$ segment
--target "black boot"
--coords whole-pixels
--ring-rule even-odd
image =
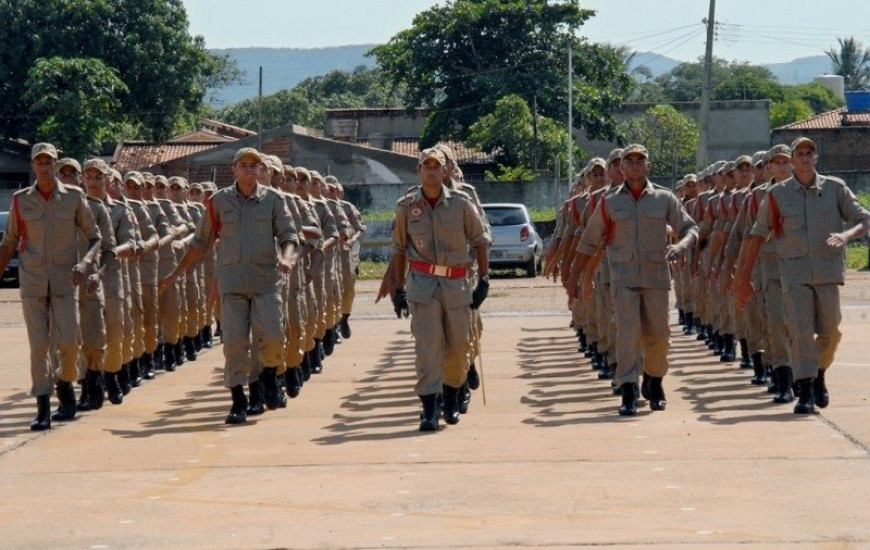
[[[302,374],[301,384],[310,380],[311,374],[311,359],[312,355],[311,351],[304,353],[302,362],[301,367],[301,376]]]
[[[194,348],[197,353],[201,351],[203,346],[202,335],[202,330],[201,330],[193,337],[192,337]]]
[[[103,406],[104,398],[104,388],[102,372],[88,369],[86,373],[85,384],[89,406],[90,410],[98,410]]]
[[[51,420],[58,421],[70,421],[75,419],[77,410],[75,392],[71,383],[61,381],[57,383],[56,390],[57,396],[60,402],[58,409],[51,416]]]
[[[282,403],[282,399],[283,395],[280,389],[277,377],[277,367],[265,367],[259,377],[263,387],[264,401],[269,410],[274,410],[280,407]]]
[[[815,403],[819,408],[826,408],[830,402],[828,390],[825,383],[825,369],[819,369],[817,376],[814,380],[813,384],[813,388]]]
[[[421,395],[420,397],[423,407],[421,418],[421,422],[418,430],[424,432],[431,431],[437,431],[439,427],[439,420],[440,412],[437,400],[438,396],[437,394]]]
[[[459,396],[458,409],[460,414],[467,414],[471,398],[471,392],[467,381],[460,387],[459,392]]]
[[[128,377],[131,387],[140,387],[142,383],[142,378],[141,373],[143,361],[144,354],[140,358],[134,359],[129,365]]]
[[[334,351],[336,340],[336,336],[335,327],[331,327],[333,328],[328,328],[322,340],[322,344],[324,352],[326,356],[330,356]]]
[[[480,386],[480,378],[474,362],[472,362],[469,367],[466,382],[470,390],[477,390]]]
[[[741,338],[739,341],[741,357],[740,366],[742,368],[747,368],[745,369],[753,368],[753,363],[750,357],[747,340],[745,338]]]
[[[774,369],[771,364],[765,364],[765,374],[767,378],[768,382],[767,389],[767,393],[772,394],[777,393],[778,388],[778,384]]]
[[[577,351],[584,354],[587,350],[587,341],[585,332],[581,329],[578,329],[577,333],[578,335],[578,347]]]
[[[106,372],[104,375],[104,379],[107,395],[110,402],[115,405],[121,404],[123,401],[123,393],[119,379],[119,373],[110,373]]]
[[[662,382],[663,381],[662,377],[650,377],[649,390],[649,404],[652,411],[664,411],[667,403],[665,393],[663,389]]]
[[[766,384],[767,380],[765,374],[765,368],[763,364],[761,352],[754,352],[751,357],[752,364],[754,371],[754,375],[751,380],[751,384],[761,386]]]
[[[154,377],[156,377],[156,371],[164,369],[164,362],[165,344],[159,343],[152,356],[152,370],[154,373]]]
[[[606,364],[598,373],[598,379],[605,380],[609,380],[613,379],[615,372],[616,364]]]
[[[780,404],[792,402],[794,400],[793,385],[793,374],[792,369],[788,366],[781,366],[774,369],[774,374],[777,384],[777,390],[773,400],[774,403]]]
[[[323,367],[321,352],[319,351],[323,349],[322,344],[320,340],[315,339],[316,347],[311,351],[310,358],[310,372],[313,374],[318,374],[322,373]]]
[[[591,363],[593,370],[599,370],[604,367],[605,362],[603,358],[603,354],[597,350],[593,355]]]
[[[690,335],[694,333],[694,312],[687,312],[685,322],[683,329],[683,333],[686,335]]]
[[[176,368],[183,365],[185,361],[184,354],[184,339],[180,337],[174,346],[174,350],[173,350]]]
[[[78,382],[80,389],[80,394],[79,399],[77,403],[77,409],[79,412],[83,412],[91,410],[88,394],[88,389],[87,372],[86,374],[86,378]]]
[[[625,383],[620,386],[620,391],[622,398],[622,402],[618,410],[619,416],[634,416],[637,412],[637,384],[631,383]]]
[[[592,358],[597,351],[597,342],[593,342],[588,345],[585,352],[584,351],[584,356],[587,358]]]
[[[36,416],[30,424],[30,429],[33,431],[42,431],[50,429],[51,425],[50,399],[50,395],[37,396],[37,403],[38,411]]]
[[[684,325],[685,323],[685,319],[686,319],[684,310],[680,308],[678,308],[678,324],[680,325]]]
[[[736,358],[735,339],[732,334],[725,334],[722,338],[722,343],[723,343],[721,356],[720,357],[720,362],[733,362]]]
[[[794,414],[811,414],[815,412],[814,383],[814,378],[805,378],[797,381],[798,393],[798,401],[794,408]]]
[[[216,322],[216,327],[214,333],[214,337],[222,338],[222,333],[220,320]]]
[[[700,320],[696,320],[697,322],[697,328],[696,341],[707,341],[707,336],[706,325],[700,323]]]
[[[174,372],[176,369],[176,356],[175,358],[176,347],[174,344],[166,343],[162,344],[163,348],[163,361],[164,369],[168,372]]]
[[[712,350],[714,356],[721,356],[724,350],[725,344],[725,337],[718,332],[714,334],[714,338],[712,344]]]
[[[642,380],[640,390],[640,394],[644,399],[649,400],[650,398],[650,384],[651,378],[645,371],[642,375]]]
[[[339,323],[340,334],[342,338],[346,339],[350,339],[352,332],[349,323],[349,314],[343,314]]]
[[[246,412],[248,416],[255,416],[264,414],[265,410],[264,395],[263,384],[258,380],[248,384],[250,399],[247,406]]]
[[[302,376],[300,367],[294,367],[292,368],[288,368],[285,374],[285,388],[288,397],[295,398],[300,394],[302,386]]]
[[[131,392],[132,388],[129,377],[129,370],[131,364],[127,363],[121,366],[121,370],[117,374],[117,379],[121,390],[123,395],[127,395]]]
[[[210,324],[203,327],[202,334],[202,342],[203,348],[210,349],[213,347],[213,342],[212,327]]]
[[[183,345],[185,353],[186,359],[191,362],[197,360],[197,352],[193,337],[185,336],[183,339]]]
[[[248,402],[243,389],[242,385],[237,385],[231,388],[232,400],[232,406],[230,411],[224,422],[231,425],[244,423],[246,421]]]
[[[144,353],[140,359],[139,364],[141,375],[143,379],[148,380],[155,378],[154,363],[155,359],[153,355],[148,353]]]
[[[443,387],[443,415],[444,419],[447,424],[454,425],[458,423],[460,419],[459,404],[459,389],[445,384]]]

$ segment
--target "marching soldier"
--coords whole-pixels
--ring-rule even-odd
[[[397,316],[409,311],[412,317],[411,328],[415,341],[417,380],[415,391],[422,401],[423,409],[420,431],[434,431],[438,430],[439,396],[443,390],[444,417],[450,425],[459,422],[459,392],[466,379],[470,360],[468,344],[471,331],[471,317],[468,308],[478,308],[486,298],[489,286],[488,267],[488,238],[482,221],[469,197],[463,193],[448,189],[443,183],[447,169],[447,159],[443,152],[435,149],[427,149],[421,153],[417,168],[421,178],[421,187],[398,201],[396,211],[396,223],[393,239],[396,289],[392,297]],[[467,276],[471,249],[475,250],[480,279],[472,293]],[[408,287],[405,292],[406,270],[409,266]]]
[[[37,399],[38,413],[30,426],[32,430],[44,430],[50,428],[52,420],[74,420],[76,413],[76,397],[72,383],[76,381],[79,346],[79,323],[75,287],[84,282],[100,248],[100,235],[82,190],[59,183],[56,176],[57,149],[49,143],[38,143],[31,149],[31,167],[37,177],[34,184],[14,194],[5,234],[0,244],[0,273],[4,270],[17,249],[19,256],[20,289],[31,354],[31,392]],[[58,372],[50,372],[48,358],[50,345],[57,348],[59,361]],[[60,407],[53,416],[50,411],[50,396],[55,378]],[[88,242],[87,252],[79,259],[77,241],[77,228]],[[50,326],[56,331],[49,339]]]
[[[161,283],[161,291],[170,289],[177,278],[195,264],[212,243],[217,240],[217,276],[222,302],[222,324],[225,361],[224,378],[225,386],[231,389],[233,403],[225,422],[230,425],[246,422],[248,402],[243,386],[254,379],[255,366],[251,360],[252,345],[257,346],[256,356],[264,366],[262,379],[267,406],[277,405],[279,391],[277,369],[284,359],[284,309],[282,299],[281,280],[284,275],[292,275],[297,261],[296,249],[299,241],[292,219],[281,196],[270,188],[261,185],[256,181],[264,160],[256,149],[242,148],[235,154],[232,169],[236,179],[235,184],[216,192],[208,203],[207,210],[186,253],[179,264]]]
[[[825,373],[832,363],[841,335],[838,328],[841,319],[839,289],[845,278],[845,245],[851,240],[866,235],[870,226],[870,213],[860,206],[855,196],[842,180],[818,174],[815,169],[817,160],[816,145],[810,138],[800,137],[791,144],[793,176],[780,184],[770,188],[751,232],[752,239],[747,247],[744,268],[737,279],[738,301],[744,305],[752,296],[750,275],[764,239],[771,236],[776,239],[785,308],[785,317],[791,337],[790,355],[798,390],[798,401],[794,409],[795,414],[810,414],[818,407],[823,408],[829,405],[829,396],[825,381]],[[843,222],[850,226],[843,232]]]

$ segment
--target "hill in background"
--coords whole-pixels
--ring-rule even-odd
[[[212,92],[208,102],[217,109],[257,96],[259,67],[263,66],[263,94],[267,95],[293,87],[306,78],[322,75],[335,70],[350,71],[361,65],[375,67],[375,59],[364,56],[375,44],[310,49],[288,48],[232,48],[210,50],[217,55],[226,55],[235,60],[243,74],[243,83]],[[798,84],[812,81],[815,77],[830,71],[830,60],[824,55],[796,59],[790,62],[764,65],[774,73],[782,84]],[[656,77],[673,69],[680,61],[651,52],[637,52],[632,66],[647,65]]]

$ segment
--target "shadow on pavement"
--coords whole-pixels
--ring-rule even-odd
[[[315,443],[322,445],[335,445],[357,441],[373,441],[426,436],[417,430],[420,402],[413,390],[416,379],[414,364],[414,343],[408,330],[398,332],[399,337],[389,342],[384,346],[379,362],[357,382],[352,393],[342,398],[340,407],[342,411],[333,416],[334,422],[325,428],[334,435],[313,439]]]

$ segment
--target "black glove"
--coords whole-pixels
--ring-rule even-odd
[[[480,277],[477,285],[473,292],[471,307],[473,309],[478,309],[488,296],[489,284],[488,277]]]
[[[409,307],[406,296],[406,291],[402,288],[396,288],[392,297],[392,301],[397,318],[408,317],[409,315]]]

